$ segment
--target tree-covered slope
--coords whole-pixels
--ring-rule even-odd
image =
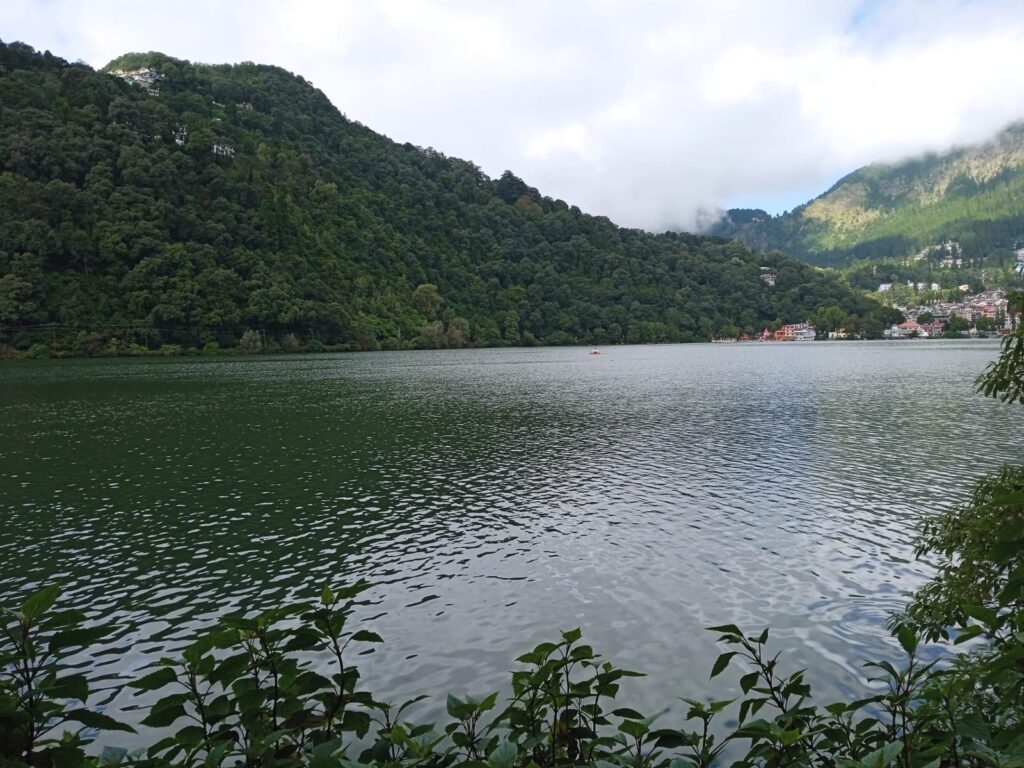
[[[15,43],[0,48],[0,343],[24,347],[41,339],[84,354],[124,343],[234,344],[250,328],[266,339],[357,348],[515,344],[684,341],[754,330],[766,323],[803,320],[822,307],[835,305],[858,321],[878,308],[825,273],[775,255],[760,258],[738,243],[680,234],[657,235],[622,228],[539,193],[509,172],[492,181],[475,165],[407,144],[397,144],[342,115],[312,84],[279,68],[246,63],[229,67],[193,64],[155,53],[126,55],[100,72]],[[152,68],[130,82],[113,71]],[[766,269],[777,276],[774,287],[760,278]]]
[[[1012,247],[1024,236],[1024,122],[1010,126],[987,143],[924,156],[894,165],[872,164],[847,175],[822,195],[788,213],[773,217],[761,210],[731,210],[710,230],[713,234],[737,237],[755,250],[779,249],[791,256],[816,264],[841,264],[856,259],[902,258],[951,240],[959,242],[966,259],[985,257],[996,249]]]

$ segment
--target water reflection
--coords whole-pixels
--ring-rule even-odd
[[[861,677],[860,660],[886,653],[885,617],[926,574],[926,566],[913,561],[910,544],[915,519],[956,499],[972,477],[1014,459],[1024,431],[1021,415],[972,394],[972,379],[999,350],[990,343],[618,347],[595,359],[579,349],[503,350],[187,361],[90,361],[0,367],[0,510],[7,531],[0,543],[0,598],[7,603],[38,584],[59,579],[71,600],[124,626],[94,657],[100,675],[125,675],[178,645],[218,614],[316,594],[324,582],[367,577],[376,583],[365,611],[388,644],[361,664],[379,694],[393,698],[443,690],[481,692],[499,686],[517,653],[561,629],[581,624],[589,640],[619,664],[660,674],[637,682],[632,702],[651,710],[705,690],[714,639],[700,629],[713,623],[770,624],[826,693],[839,694]]]

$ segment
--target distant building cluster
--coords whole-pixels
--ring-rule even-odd
[[[915,289],[919,292],[927,290],[936,291],[941,290],[941,286],[937,283],[916,282],[908,280],[906,284],[907,287]],[[877,291],[881,293],[892,291],[893,283],[889,282],[879,283]]]
[[[235,153],[235,149],[231,145],[216,143],[212,145],[212,151],[214,155],[229,157],[234,157]]]
[[[908,320],[898,325],[894,325],[884,331],[885,338],[895,339],[902,338],[923,338],[938,337],[942,336],[946,328],[946,322],[937,320],[930,323],[920,324],[914,320]]]
[[[988,327],[1001,335],[1009,334],[1020,320],[1019,314],[1008,311],[1008,301],[1002,291],[997,290],[966,296],[959,302],[940,302],[932,305],[909,308],[899,308],[906,318],[905,322],[890,327],[885,332],[886,338],[920,338],[941,337],[947,332],[950,318],[959,318],[971,326],[967,332],[971,336],[978,335],[977,324],[984,319],[988,321]],[[931,320],[919,322],[920,317],[930,314]],[[959,288],[967,290],[967,285]]]
[[[712,339],[712,343],[751,342],[759,342],[812,341],[816,340],[816,329],[812,325],[805,323],[783,325],[773,332],[766,326],[762,332],[754,334],[753,338],[744,333],[738,339],[730,337],[717,337]],[[832,331],[829,335],[829,339],[845,339],[849,336],[844,328],[837,331]]]
[[[790,324],[781,326],[774,334],[773,340],[778,341],[813,341],[816,337],[816,331],[814,327],[806,323],[799,323],[797,324]]]
[[[110,72],[111,75],[119,78],[130,84],[143,88],[149,95],[159,95],[159,81],[164,80],[164,75],[152,69],[143,67],[139,69],[127,70],[118,69]]]
[[[965,265],[962,256],[962,248],[959,242],[951,240],[947,240],[940,248],[945,254],[940,263],[941,267],[949,269],[956,268],[961,268]]]

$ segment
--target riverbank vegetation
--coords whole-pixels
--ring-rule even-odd
[[[245,63],[229,67],[195,64],[155,53],[126,55],[102,73],[19,43],[0,44],[0,344],[8,356],[97,356],[240,348],[354,350],[704,341],[759,331],[767,324],[804,322],[817,311],[830,308],[849,318],[848,329],[881,332],[891,312],[826,272],[776,254],[758,255],[739,243],[678,233],[655,234],[624,228],[539,192],[509,171],[492,179],[472,163],[409,144],[398,144],[345,117],[310,82],[276,67]]]
[[[1021,465],[978,480],[966,502],[924,522],[916,551],[937,561],[936,573],[892,622],[892,634],[903,655],[902,663],[867,662],[861,698],[822,702],[815,697],[802,670],[789,670],[766,630],[752,633],[731,624],[712,627],[724,652],[710,664],[710,675],[735,674],[740,694],[731,700],[686,699],[682,713],[644,715],[628,706],[628,681],[639,673],[617,667],[584,642],[579,629],[567,630],[518,657],[507,689],[481,696],[448,694],[445,723],[421,723],[412,716],[417,699],[399,704],[381,702],[354,663],[362,650],[384,641],[369,629],[350,626],[351,614],[368,584],[323,589],[317,602],[225,617],[172,658],[162,659],[138,679],[121,682],[144,702],[143,716],[127,726],[121,713],[96,708],[80,653],[110,630],[76,610],[56,609],[60,595],[57,585],[46,586],[0,619],[0,764],[7,766],[243,766],[534,768],[561,766],[676,768],[719,765],[860,768],[1024,765],[1024,469]],[[1017,408],[1024,399],[1024,328],[1003,341],[1002,355],[978,378],[979,391]],[[120,732],[146,728],[151,745],[131,752],[117,746]]]

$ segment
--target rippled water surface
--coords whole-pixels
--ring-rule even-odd
[[[578,348],[397,353],[257,359],[90,361],[0,366],[0,603],[10,604],[39,584],[58,579],[72,602],[125,627],[115,640],[93,651],[93,668],[106,676],[127,675],[175,647],[218,614],[317,594],[322,584],[365,577],[376,583],[363,615],[388,642],[360,663],[375,693],[394,699],[423,692],[481,692],[500,687],[517,654],[578,624],[595,647],[622,666],[657,673],[634,684],[628,702],[651,710],[706,691],[714,638],[700,628],[716,623],[774,627],[794,665],[806,666],[825,693],[846,692],[861,678],[860,661],[889,653],[884,618],[929,571],[911,555],[914,521],[962,498],[969,480],[1006,462],[1021,460],[1023,414],[973,394],[972,380],[999,351],[993,342],[613,347],[597,358]]]

